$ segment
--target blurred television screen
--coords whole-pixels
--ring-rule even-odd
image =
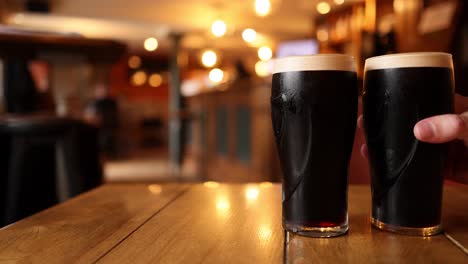
[[[277,49],[276,56],[277,58],[288,56],[293,56],[308,55],[317,54],[318,52],[318,45],[317,41],[311,39],[309,40],[300,40],[283,42],[279,44]]]

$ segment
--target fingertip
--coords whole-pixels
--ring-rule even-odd
[[[414,136],[419,140],[423,139],[422,138],[421,129],[419,127],[419,123],[417,123],[414,127],[413,132]]]
[[[453,114],[447,114],[445,115],[433,116],[418,122],[413,129],[414,135],[417,139],[424,142],[433,143],[443,143],[451,141],[458,138],[462,139],[464,138],[464,134],[468,126],[464,120],[462,116],[457,115]]]
[[[414,135],[418,140],[425,141],[431,140],[434,136],[435,135],[434,128],[431,122],[427,120],[422,120],[416,124],[413,130]]]

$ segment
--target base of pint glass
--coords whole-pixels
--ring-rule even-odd
[[[327,238],[334,237],[346,234],[348,230],[348,224],[346,223],[342,225],[338,226],[328,227],[311,227],[291,224],[283,223],[283,226],[285,230],[301,236],[320,238]]]
[[[397,233],[405,235],[418,236],[431,236],[439,234],[442,230],[442,225],[440,224],[435,226],[419,228],[411,227],[407,227],[397,226],[385,223],[375,219],[372,216],[370,220],[372,225],[379,229],[386,231]]]

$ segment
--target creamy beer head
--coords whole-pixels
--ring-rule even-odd
[[[453,113],[454,74],[451,54],[442,53],[404,53],[371,58],[366,61],[362,100],[363,104],[363,116],[370,167],[372,194],[372,212],[371,223],[379,229],[410,235],[428,236],[441,232],[441,216],[443,179],[447,150],[447,144],[429,144],[418,141],[414,135],[414,127],[421,120],[433,116]]]
[[[357,77],[355,63],[351,56],[343,55],[315,55],[279,58],[273,61],[272,89],[270,98],[273,130],[283,174],[282,200],[283,210],[283,228],[288,231],[305,236],[316,237],[330,237],[344,234],[348,230],[347,195],[349,161],[351,156],[357,117],[358,97]]]
[[[404,53],[388,55],[379,56],[370,58],[366,60],[365,65],[365,71],[384,69],[399,68],[414,68],[425,67],[444,68],[448,68],[453,69],[452,55],[447,53],[435,52],[417,52],[413,53]]]
[[[273,74],[278,73],[284,72],[301,71],[347,71],[356,72],[356,68],[354,58],[350,56],[342,54],[316,54],[318,55],[302,56],[295,56],[280,58],[273,60]]]

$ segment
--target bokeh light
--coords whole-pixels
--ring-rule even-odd
[[[256,32],[256,31],[250,28],[246,28],[242,33],[242,37],[246,42],[250,43],[254,41],[255,41],[257,33]]]
[[[267,46],[263,46],[258,49],[258,56],[262,61],[266,61],[272,58],[272,53],[273,55],[271,48],[270,48]]]
[[[330,12],[331,8],[330,4],[329,4],[326,2],[321,2],[319,3],[318,3],[316,7],[317,11],[321,14],[326,14]]]
[[[136,69],[140,67],[141,65],[141,58],[137,56],[131,56],[128,60],[128,66],[132,69]]]
[[[202,64],[206,67],[212,67],[216,64],[217,60],[217,56],[215,52],[211,50],[206,50],[202,55]]]
[[[271,10],[271,4],[270,0],[256,0],[255,3],[255,11],[257,15],[261,16],[265,16],[269,14]]]
[[[148,80],[149,85],[153,87],[159,87],[162,83],[163,80],[161,75],[160,74],[154,73],[155,74],[151,74]]]
[[[325,29],[318,29],[316,35],[318,40],[322,42],[328,41],[329,37],[328,31]]]
[[[338,5],[341,5],[346,1],[342,0],[334,0],[334,3]]]
[[[269,75],[270,74],[269,69],[268,63],[265,61],[258,61],[255,65],[255,71],[257,75],[261,77],[265,77]]]
[[[158,42],[156,38],[152,37],[148,38],[144,41],[144,48],[148,51],[155,51],[158,47]]]
[[[209,79],[214,83],[218,83],[222,81],[224,76],[224,72],[220,69],[218,68],[214,68],[216,69],[212,69],[209,73]]]
[[[131,80],[132,84],[136,86],[140,86],[144,84],[146,84],[145,83],[147,79],[147,74],[143,71],[136,71],[132,76]]]
[[[211,28],[212,34],[217,37],[221,37],[221,36],[225,35],[227,28],[226,24],[224,21],[220,20],[217,20],[212,23]]]

